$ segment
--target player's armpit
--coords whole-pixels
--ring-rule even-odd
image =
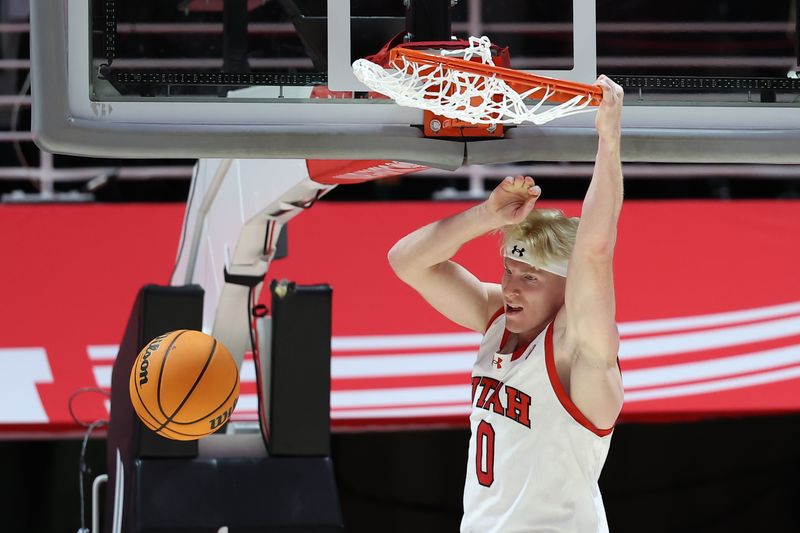
[[[446,261],[433,267],[400,278],[417,291],[436,310],[453,322],[474,331],[484,333],[489,319],[503,305],[500,285],[482,282],[466,269],[453,261]]]
[[[609,429],[615,424],[623,404],[623,387],[621,374],[617,362],[610,355],[602,354],[576,353],[572,361],[570,373],[570,397],[575,405],[587,419],[599,429]]]

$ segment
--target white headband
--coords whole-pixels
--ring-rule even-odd
[[[520,261],[539,269],[544,270],[562,277],[566,277],[567,272],[568,260],[564,259],[543,263],[536,262],[533,258],[528,246],[524,243],[520,241],[511,241],[506,244],[504,251],[505,257]]]

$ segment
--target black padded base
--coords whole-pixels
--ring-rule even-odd
[[[221,527],[227,526],[229,533],[323,533],[344,531],[331,460],[327,458],[268,458],[227,458],[184,460],[177,459],[140,459],[135,462],[135,492],[134,530],[138,533],[218,533]]]

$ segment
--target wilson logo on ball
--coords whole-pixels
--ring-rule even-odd
[[[219,416],[215,418],[210,420],[210,430],[215,431],[221,427],[230,417],[235,407],[236,403],[234,401],[234,405]]]
[[[161,341],[166,338],[169,334],[164,334],[152,340],[150,344],[148,345],[142,358],[142,361],[140,365],[139,382],[140,387],[148,382],[148,374],[149,358],[153,352],[157,350],[160,346]]]

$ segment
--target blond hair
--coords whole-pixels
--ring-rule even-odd
[[[568,260],[572,252],[579,222],[579,217],[568,217],[559,209],[533,209],[521,223],[506,226],[501,229],[502,237],[501,255],[503,255],[507,244],[512,241],[520,241],[526,244],[532,252],[533,259],[539,264],[548,264],[561,260]]]

